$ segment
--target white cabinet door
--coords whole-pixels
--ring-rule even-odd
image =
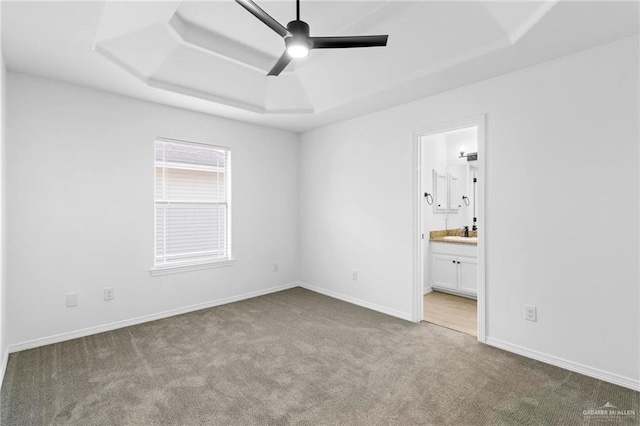
[[[461,205],[461,198],[459,184],[459,179],[457,175],[449,173],[448,178],[448,187],[449,191],[448,202],[448,210],[451,211],[457,212]]]
[[[458,290],[470,293],[477,294],[477,258],[458,257]]]
[[[433,178],[434,186],[434,201],[433,205],[434,209],[434,212],[446,212],[448,204],[447,176],[447,173],[445,172],[435,170],[433,171],[434,179]]]
[[[453,289],[457,289],[457,258],[453,256],[434,254],[433,257],[433,286],[437,287]]]

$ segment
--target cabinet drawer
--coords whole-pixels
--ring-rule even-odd
[[[431,252],[434,254],[438,254],[458,256],[477,257],[477,246],[473,245],[465,244],[459,244],[439,242],[435,242],[431,241]]]

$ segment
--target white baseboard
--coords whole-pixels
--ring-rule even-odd
[[[0,389],[2,386],[5,375],[8,361],[8,358],[9,352],[6,348],[2,355],[2,358],[0,366]]]
[[[430,293],[434,290],[433,289],[432,287],[428,287],[423,289],[423,295],[425,295]]]
[[[31,340],[9,345],[8,350],[10,353],[74,339],[139,324],[169,317],[239,301],[256,297],[292,288],[297,287],[298,283],[296,282],[260,290],[239,295],[196,304],[152,314],[92,327]]]
[[[408,321],[412,321],[411,313],[406,313],[389,308],[366,301],[349,296],[329,290],[314,286],[304,282],[299,282],[298,285],[303,288],[318,293],[337,299],[363,307],[389,315]]]
[[[252,298],[296,287],[300,287],[331,297],[405,320],[411,321],[411,314],[399,311],[329,290],[314,286],[304,282],[298,282],[273,287],[226,298],[201,303],[157,313],[60,334],[9,345],[2,355],[0,367],[0,388],[5,375],[9,353],[38,347],[113,330],[217,306]],[[487,336],[486,344],[536,360],[621,386],[640,392],[640,380],[625,377],[546,354],[496,339]]]
[[[487,336],[486,344],[542,362],[566,369],[575,372],[624,387],[640,392],[640,380],[625,377],[612,373],[591,367],[546,354],[496,339]]]

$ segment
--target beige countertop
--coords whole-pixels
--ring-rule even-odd
[[[450,230],[446,230],[430,231],[430,241],[437,242],[452,244],[477,245],[477,241],[465,241],[445,239],[445,237],[450,236],[456,236],[461,237],[465,235],[463,229],[454,229]],[[469,231],[469,237],[477,237],[477,231]]]

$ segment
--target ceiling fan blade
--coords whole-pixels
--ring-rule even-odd
[[[311,37],[314,49],[348,48],[372,47],[379,46],[386,46],[388,38],[388,35],[366,35],[364,36],[346,36],[324,37]]]
[[[292,57],[285,51],[267,75],[270,76],[278,76],[286,67],[291,61]]]
[[[235,0],[239,4],[281,36],[281,37],[285,37],[289,34],[288,30],[268,14],[255,3],[251,0]]]

